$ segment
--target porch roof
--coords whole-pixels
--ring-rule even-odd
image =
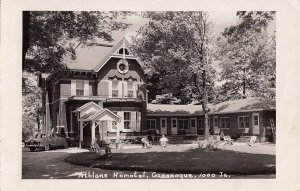
[[[79,121],[88,121],[97,120],[101,114],[105,116],[110,116],[108,117],[116,121],[120,121],[121,119],[121,117],[112,112],[108,109],[103,108],[93,102],[89,102],[80,107],[73,112],[79,112]]]

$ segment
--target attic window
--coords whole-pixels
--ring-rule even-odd
[[[125,55],[129,55],[129,51],[125,48],[122,48],[119,50],[119,54],[123,54],[125,50]]]

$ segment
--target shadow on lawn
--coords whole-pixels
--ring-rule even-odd
[[[275,156],[262,154],[252,154],[221,150],[213,151],[206,151],[199,149],[193,149],[181,152],[157,152],[135,153],[114,153],[111,159],[106,160],[101,158],[98,154],[92,153],[84,153],[72,154],[64,160],[67,162],[76,165],[113,170],[140,171],[148,171],[164,173],[190,173],[194,174],[205,173],[218,173],[223,172],[234,175],[257,175],[274,174],[276,173]]]

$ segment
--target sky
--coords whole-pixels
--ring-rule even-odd
[[[68,61],[68,67],[72,69],[93,69],[109,52],[112,48],[98,47],[82,47],[77,50],[77,57],[76,61]],[[130,15],[125,18],[121,18],[120,22],[121,21],[132,24],[125,30],[116,31],[112,32],[112,36],[114,40],[113,44],[117,43],[124,37],[128,38],[129,36],[134,35],[137,30],[142,26],[146,24],[149,20],[138,15]],[[236,16],[236,12],[231,11],[221,12],[214,12],[209,12],[209,18],[214,24],[214,31],[215,35],[220,34],[225,28],[238,22],[238,17]]]

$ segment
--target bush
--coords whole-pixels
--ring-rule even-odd
[[[200,140],[199,142],[198,140],[198,145],[200,149],[212,151],[214,151],[218,149],[219,142],[217,141],[211,140],[207,141],[209,140]]]

